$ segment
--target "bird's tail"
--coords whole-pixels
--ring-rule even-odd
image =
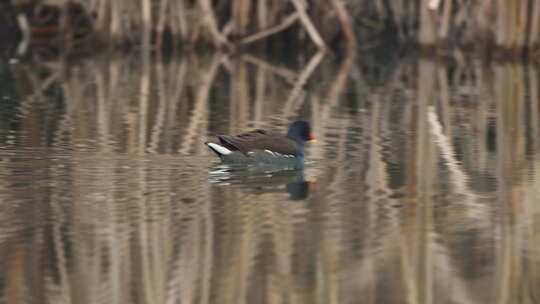
[[[220,157],[224,156],[222,155],[227,155],[232,153],[232,151],[218,144],[210,142],[206,142],[205,144],[215,153]]]

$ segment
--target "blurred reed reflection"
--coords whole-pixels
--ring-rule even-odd
[[[217,54],[166,59],[135,56],[85,59],[80,61],[30,62],[2,67],[0,132],[0,297],[6,303],[358,303],[534,303],[540,298],[540,266],[539,143],[538,66],[518,63],[485,63],[460,57],[449,65],[422,58],[391,59],[383,66],[365,58],[334,60],[316,54],[293,66],[247,54],[235,59]],[[239,132],[250,128],[269,127],[283,131],[290,121],[300,117],[310,121],[320,144],[309,145],[306,172],[251,172],[220,167],[202,142],[214,134]]]

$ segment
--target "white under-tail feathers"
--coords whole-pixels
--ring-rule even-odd
[[[207,142],[206,145],[210,148],[217,154],[220,156],[227,155],[232,153],[234,152],[226,148],[225,147],[215,143]],[[268,153],[273,156],[276,157],[281,157],[292,158],[295,156],[293,155],[288,155],[270,151],[270,150],[265,149],[264,152]],[[250,151],[249,153],[248,151],[248,155],[252,155],[254,152]]]
[[[208,142],[207,141],[206,145],[219,155],[227,155],[232,153],[232,151],[220,145],[214,143]]]

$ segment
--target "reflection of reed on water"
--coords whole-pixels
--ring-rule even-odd
[[[12,66],[10,71],[18,80],[12,97],[20,102],[8,104],[14,116],[0,122],[0,269],[0,293],[7,302],[39,301],[90,303],[252,303],[275,302],[310,303],[352,303],[360,298],[371,303],[434,302],[484,303],[496,300],[502,303],[534,302],[540,277],[538,188],[539,146],[538,72],[533,66],[506,64],[485,66],[475,62],[449,67],[424,59],[409,59],[382,73],[373,66],[348,58],[335,65],[316,54],[298,68],[283,67],[249,55],[234,60],[222,55],[182,58],[140,65],[139,57],[111,61],[95,59],[75,65],[30,63]],[[249,188],[240,175],[233,175],[231,182],[241,182],[241,187],[212,185],[209,180],[210,153],[203,144],[208,135],[272,126],[282,131],[296,116],[310,120],[320,144],[307,147],[312,162],[306,167],[306,179],[317,178],[307,200],[291,203],[287,192],[290,176],[276,174],[260,188]]]

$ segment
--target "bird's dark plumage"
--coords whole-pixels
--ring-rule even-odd
[[[237,150],[245,154],[250,151],[255,150],[268,150],[282,154],[291,155],[296,155],[297,151],[294,141],[283,135],[270,131],[262,130],[258,129],[253,131],[243,133],[235,136],[219,135],[218,138],[223,146],[231,150]]]
[[[290,164],[295,164],[295,168],[298,163],[303,163],[304,159],[304,143],[307,141],[313,141],[314,137],[310,133],[310,127],[308,123],[304,121],[296,121],[289,126],[289,128],[286,136],[272,131],[263,130],[259,129],[235,135],[218,135],[219,144],[209,142],[205,143],[225,162],[240,163]]]

